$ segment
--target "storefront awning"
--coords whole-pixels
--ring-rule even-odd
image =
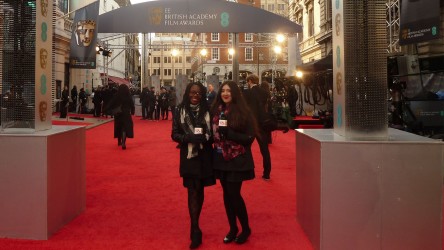
[[[297,66],[297,70],[298,70],[309,73],[310,72],[316,72],[329,70],[333,69],[333,58],[331,54],[323,58],[318,60],[307,63]]]
[[[119,85],[121,84],[125,84],[129,86],[132,84],[127,80],[123,78],[112,76],[108,76],[108,81],[111,82],[112,82]]]

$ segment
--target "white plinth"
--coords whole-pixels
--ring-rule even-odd
[[[47,240],[51,235],[78,215],[85,209],[86,200],[85,159],[85,127],[53,126],[51,130],[41,131],[31,134],[0,134],[0,202],[0,237]]]
[[[297,172],[297,213],[301,225],[316,249],[339,249],[343,250],[378,249],[442,249],[442,195],[443,143],[438,141],[389,128],[389,141],[352,141],[336,134],[331,130],[300,130],[296,132]]]

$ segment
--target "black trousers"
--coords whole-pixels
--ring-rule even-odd
[[[142,118],[148,118],[149,113],[148,109],[148,105],[146,104],[142,104]]]
[[[256,138],[263,158],[263,169],[264,167],[263,173],[263,177],[267,177],[268,178],[270,177],[271,169],[271,159],[270,152],[268,146],[268,138],[266,133],[264,132],[261,133],[261,138]]]

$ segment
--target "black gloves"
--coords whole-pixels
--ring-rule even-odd
[[[186,134],[185,136],[184,134],[183,141],[185,143],[194,143],[196,144],[206,142],[206,136],[203,134]]]

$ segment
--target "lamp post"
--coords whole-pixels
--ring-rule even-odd
[[[204,75],[204,59],[206,62],[207,50],[205,49],[201,49],[200,52],[202,63],[201,61],[202,66],[200,67],[202,67],[201,72],[202,77],[202,81],[205,82]]]
[[[177,49],[173,49],[171,53],[172,57],[172,86],[175,86],[175,68],[174,70],[175,62],[175,58],[178,54],[178,50]]]
[[[274,82],[276,71],[276,67],[278,56],[281,53],[282,49],[280,46],[277,45],[273,47],[273,49],[274,53],[272,63],[272,82],[271,84],[273,89],[274,87]]]
[[[279,45],[282,44],[285,40],[285,36],[281,34],[277,34],[276,37],[276,39],[277,45],[276,42],[273,48],[273,53],[274,51],[272,62],[272,84],[271,82],[272,90],[274,87],[274,81],[276,73],[276,65],[278,60],[278,56],[282,51],[282,47]]]

